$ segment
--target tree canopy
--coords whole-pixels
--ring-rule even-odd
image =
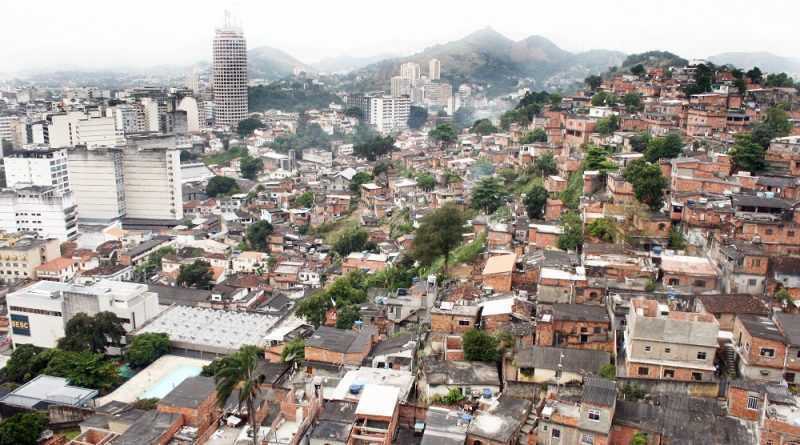
[[[627,182],[631,183],[633,187],[635,196],[638,201],[648,206],[651,210],[656,211],[660,210],[664,203],[664,193],[667,189],[669,185],[668,181],[663,175],[659,166],[648,162],[642,159],[638,159],[630,163],[624,171],[623,176]]]
[[[254,130],[258,129],[263,127],[263,122],[259,119],[250,117],[252,118],[247,118],[238,122],[237,129],[238,134],[243,138],[248,136],[252,134]]]
[[[247,179],[253,180],[257,179],[258,175],[263,169],[263,160],[260,158],[256,158],[249,156],[243,156],[240,161],[240,172],[242,176]]]
[[[472,192],[471,199],[471,207],[477,210],[481,210],[489,214],[493,213],[506,202],[510,195],[499,179],[495,177],[488,176],[481,179],[475,186]]]
[[[37,445],[40,435],[46,428],[48,424],[48,417],[46,413],[36,412],[23,412],[14,415],[0,422],[0,445]]]
[[[213,279],[213,273],[211,269],[211,265],[206,261],[199,259],[190,264],[185,264],[180,266],[177,282],[178,286],[190,287],[194,287],[198,289],[209,289]]]
[[[739,134],[735,136],[735,143],[729,153],[733,160],[736,170],[743,171],[747,171],[754,174],[763,171],[766,167],[765,155],[766,151],[764,147],[757,143],[753,142],[753,138],[751,134]]]
[[[210,179],[206,187],[206,194],[210,197],[214,197],[228,195],[238,193],[240,192],[239,186],[233,178],[222,176],[215,176]]]
[[[602,79],[600,76],[596,75],[590,75],[584,79],[584,83],[593,91],[597,90],[602,84]]]
[[[446,275],[450,254],[463,240],[462,236],[465,230],[464,226],[466,218],[460,208],[452,203],[448,203],[423,217],[413,242],[414,257],[424,266],[429,266],[439,257],[444,257],[444,270]]]
[[[358,156],[366,159],[370,161],[374,161],[390,153],[394,148],[394,138],[390,136],[380,137],[382,136],[377,136],[366,142],[361,143],[354,146],[354,153]]]
[[[451,144],[457,140],[457,135],[456,131],[450,124],[446,123],[441,123],[443,124],[438,124],[435,128],[429,131],[428,136],[429,139],[438,144],[447,146]]]
[[[771,141],[774,138],[787,136],[791,133],[792,125],[785,110],[783,105],[769,107],[764,120],[754,126],[751,134],[752,142],[759,144],[764,148],[768,148]]]
[[[408,125],[409,129],[418,129],[424,126],[427,121],[428,117],[428,112],[426,108],[412,105],[409,110]]]
[[[248,225],[246,232],[246,240],[250,248],[262,252],[268,252],[269,237],[273,231],[273,226],[267,221],[261,220]]]
[[[102,354],[98,354],[87,351],[76,352],[57,349],[50,349],[50,357],[47,366],[41,373],[48,375],[66,378],[71,385],[96,389],[106,393],[119,384],[121,379],[117,369],[113,362],[106,360]]]
[[[343,257],[349,255],[350,253],[364,250],[367,246],[369,234],[363,229],[359,227],[354,227],[342,232],[335,241],[332,248],[340,255]]]
[[[416,178],[417,186],[424,191],[428,192],[432,191],[435,187],[436,183],[434,176],[429,173],[420,173]]]
[[[531,132],[529,132],[522,136],[520,140],[520,144],[530,144],[540,142],[540,143],[547,142],[547,134],[545,130],[541,128],[536,128]]]
[[[534,160],[532,168],[532,172],[538,176],[542,176],[542,177],[556,174],[558,171],[557,164],[554,156],[552,152],[549,151],[537,157]]]
[[[677,157],[681,154],[683,143],[681,136],[677,132],[672,132],[663,137],[651,138],[647,144],[647,148],[644,152],[645,159],[650,162],[656,162],[661,159],[669,159]]]
[[[119,344],[125,333],[123,320],[110,311],[102,311],[91,317],[82,311],[74,315],[67,323],[65,327],[65,337],[58,340],[58,348],[70,351],[89,351],[97,353],[105,353],[107,346],[114,344]]]
[[[485,331],[475,329],[471,329],[463,334],[463,348],[465,360],[470,361],[493,362],[497,361],[500,357],[499,348],[499,340]]]
[[[475,121],[471,129],[471,131],[480,135],[487,135],[495,133],[499,130],[495,127],[489,119],[480,119]]]
[[[543,217],[548,196],[547,190],[542,185],[535,185],[525,196],[523,201],[525,206],[528,217],[532,219],[540,219]]]
[[[583,243],[584,239],[582,221],[580,215],[573,210],[562,215],[561,222],[562,233],[558,239],[558,248],[565,250],[577,250]]]
[[[126,353],[129,364],[135,368],[143,368],[150,364],[160,357],[168,353],[170,349],[170,343],[168,335],[164,333],[143,333],[134,337]]]

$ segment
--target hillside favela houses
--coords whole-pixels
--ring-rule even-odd
[[[568,53],[541,36],[515,42],[490,28],[422,51],[373,63],[332,59],[309,65],[265,44],[267,32],[253,22],[268,15],[254,3],[243,18],[205,24],[205,63],[107,71],[31,70],[0,76],[0,445],[800,445],[800,85],[796,69],[741,55],[693,61],[667,51]],[[711,18],[670,5],[686,21],[667,20],[668,10],[635,16],[649,27],[695,44],[782,41],[800,12],[795,4],[748,3],[746,20],[732,21],[738,3],[719,5]],[[633,28],[613,26],[631,8],[609,4],[600,12],[556,4],[550,20],[587,43],[591,32],[573,24],[576,13],[608,25],[602,32],[634,34]],[[466,20],[463,7],[438,15],[437,5],[402,5],[383,27],[399,23],[425,39],[429,15],[442,30]],[[324,17],[332,23],[359,23],[316,38],[333,48],[346,29],[369,30],[370,19],[332,9]],[[105,24],[130,23],[147,31],[166,10],[149,8],[150,22],[108,4]],[[55,24],[30,16],[38,32],[15,32],[12,46],[43,38]],[[279,15],[299,31],[288,40],[314,37],[292,14]],[[45,57],[62,43],[54,35],[28,56]],[[141,31],[118,56],[133,57],[149,33]],[[520,2],[510,14],[542,18],[541,12]],[[0,35],[25,17],[1,13]],[[61,8],[76,34],[88,25]],[[170,17],[170,31],[184,36],[183,17]],[[502,6],[486,3],[479,11],[489,17]],[[166,39],[158,46],[189,52]],[[63,52],[81,61],[82,47]],[[648,35],[628,35],[642,48]],[[32,9],[56,10],[46,1]],[[101,51],[91,57],[107,67]]]

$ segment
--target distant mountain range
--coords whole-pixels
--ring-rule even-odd
[[[517,41],[511,39],[490,28],[484,28],[458,40],[433,46],[411,56],[386,60],[370,65],[351,74],[364,89],[385,88],[391,76],[398,75],[400,64],[411,61],[421,64],[423,73],[427,75],[427,62],[433,58],[440,60],[442,77],[456,85],[466,81],[483,84],[494,93],[508,92],[519,86],[521,80],[536,88],[557,88],[583,79],[586,75],[605,71],[611,66],[619,65],[625,58],[625,54],[617,51],[595,50],[579,53],[565,51],[546,38],[536,35]]]
[[[250,78],[260,78],[272,80],[292,75],[295,68],[301,68],[305,70],[310,70],[309,66],[282,50],[267,46],[262,46],[248,50],[248,73]]]
[[[767,52],[728,52],[708,57],[709,61],[715,64],[731,64],[741,69],[748,70],[755,66],[759,67],[762,71],[774,73],[775,72],[785,72],[791,75],[800,75],[800,59],[780,56]]]
[[[385,53],[377,55],[361,57],[355,56],[343,55],[336,57],[331,57],[325,58],[315,63],[311,64],[312,68],[319,72],[332,73],[345,73],[362,68],[371,64],[376,63],[382,60],[389,59],[396,57],[398,55]]]

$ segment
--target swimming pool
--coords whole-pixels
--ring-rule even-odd
[[[163,377],[159,380],[140,396],[140,398],[156,398],[161,399],[186,379],[200,374],[203,368],[192,366],[181,366],[173,370],[167,375]]]

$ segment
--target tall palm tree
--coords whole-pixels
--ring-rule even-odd
[[[215,380],[219,407],[223,408],[234,390],[238,390],[238,400],[237,408],[241,410],[241,406],[246,406],[250,425],[253,436],[253,445],[258,445],[259,424],[256,420],[256,403],[261,393],[261,386],[265,379],[263,374],[258,373],[258,365],[260,349],[253,346],[243,346],[240,350],[222,359],[222,363],[214,377]]]

